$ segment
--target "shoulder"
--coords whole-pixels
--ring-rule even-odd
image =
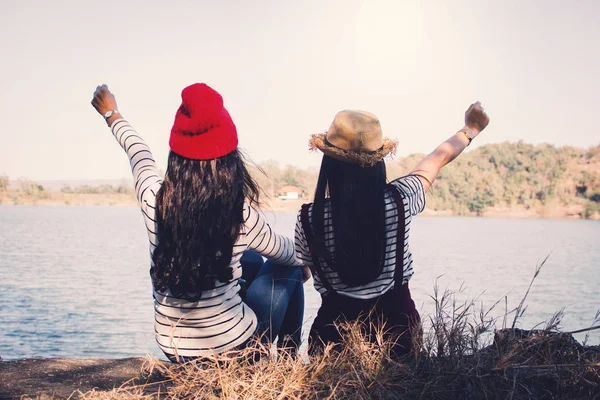
[[[424,188],[422,183],[420,179],[416,175],[411,174],[398,178],[389,183],[394,186],[402,193],[408,196],[411,196],[417,194],[424,194]]]
[[[243,206],[243,212],[242,210],[243,220],[245,224],[246,224],[250,223],[255,220],[263,218],[263,216],[259,209],[258,209],[247,200],[245,200]]]
[[[302,204],[301,208],[298,210],[297,215],[297,220],[298,224],[303,224],[303,220],[304,218],[308,218],[308,222],[312,220],[313,211],[314,207],[314,203],[304,203],[306,204]]]
[[[309,211],[307,212],[312,213],[313,205],[313,203],[305,203],[301,205],[301,207],[298,212],[298,218],[300,218],[302,214],[303,213]]]
[[[302,246],[306,246],[306,236],[309,231],[310,233],[310,223],[312,212],[313,203],[304,203],[298,211],[296,220],[295,233],[296,244],[300,244]]]
[[[310,220],[310,219],[312,215],[312,209],[313,203],[304,203],[306,204],[302,204],[301,208],[299,209],[297,213],[296,224],[302,228],[306,219]]]
[[[249,205],[247,200],[245,200],[243,204],[243,209],[242,214],[243,212],[243,219],[246,223],[250,215],[250,208],[251,206]]]
[[[426,200],[425,191],[421,179],[417,176],[412,174],[397,179],[391,182],[390,185],[398,190],[408,204],[411,215],[416,215],[424,210],[426,205]]]

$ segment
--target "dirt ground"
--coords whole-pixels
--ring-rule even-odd
[[[25,359],[14,361],[0,361],[0,399],[15,399],[45,396],[57,398],[67,398],[77,391],[85,392],[93,389],[108,390],[119,387],[125,383],[132,381],[139,384],[157,380],[157,377],[150,376],[143,372],[144,358],[103,359],[51,358],[49,359]],[[164,387],[160,388],[161,385],[151,385],[151,389],[164,392]]]

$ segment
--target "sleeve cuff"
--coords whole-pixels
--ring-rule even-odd
[[[124,118],[120,118],[115,120],[114,120],[110,126],[108,127],[112,130],[115,126],[116,124],[120,122],[125,121],[125,119]]]

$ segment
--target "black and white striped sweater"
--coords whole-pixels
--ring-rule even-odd
[[[234,246],[232,259],[230,264],[233,269],[233,279],[228,282],[217,282],[214,289],[203,292],[199,301],[192,302],[172,296],[170,292],[153,291],[155,315],[155,336],[160,349],[169,354],[177,354],[181,356],[202,356],[219,353],[233,348],[243,343],[252,336],[256,329],[257,323],[255,313],[244,304],[238,293],[240,288],[238,281],[242,273],[239,261],[244,250],[251,249],[279,264],[290,266],[302,265],[295,258],[294,244],[291,239],[281,236],[274,232],[262,214],[245,202],[243,212],[245,223]],[[153,252],[160,238],[157,234],[155,211],[155,195],[163,182],[149,147],[126,120],[120,119],[113,122],[111,126],[112,133],[129,157],[133,175],[136,195],[140,205],[149,240],[151,265]]]
[[[381,274],[373,281],[366,284],[351,288],[341,282],[337,272],[331,269],[320,259],[320,266],[326,279],[339,294],[360,299],[370,299],[382,295],[394,286],[394,276],[396,261],[396,244],[398,228],[398,210],[391,190],[399,189],[404,203],[405,223],[404,233],[405,237],[405,245],[403,251],[403,283],[408,282],[413,274],[413,259],[409,247],[408,241],[412,217],[424,210],[426,201],[423,186],[419,178],[413,175],[409,175],[392,181],[385,192],[386,220],[386,239],[385,262]],[[295,244],[298,259],[308,266],[313,266],[313,260],[309,251],[304,231],[301,222],[301,214],[299,211],[295,232]],[[330,202],[326,200],[324,210],[324,216],[325,244],[329,252],[333,254],[335,247]],[[328,292],[322,282],[322,277],[315,274],[314,279],[314,286],[322,295]],[[313,204],[309,208],[309,218],[312,222]]]

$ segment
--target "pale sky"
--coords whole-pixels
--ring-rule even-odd
[[[59,1],[0,0],[0,117],[0,174],[39,180],[120,178],[130,176],[127,159],[101,118],[89,104],[96,86],[105,82],[116,95],[120,110],[148,142],[160,167],[164,169],[168,152],[168,138],[183,87],[195,82],[205,82],[220,92],[237,126],[241,147],[256,162],[274,159],[282,165],[318,166],[321,156],[307,152],[308,135],[325,131],[340,109],[362,109],[378,114],[385,135],[399,140],[398,156],[428,152],[462,126],[464,111],[472,101],[480,100],[491,118],[491,125],[470,146],[507,141],[543,142],[584,147],[600,144],[598,93],[600,89],[600,1],[456,1],[377,0],[265,1]]]

